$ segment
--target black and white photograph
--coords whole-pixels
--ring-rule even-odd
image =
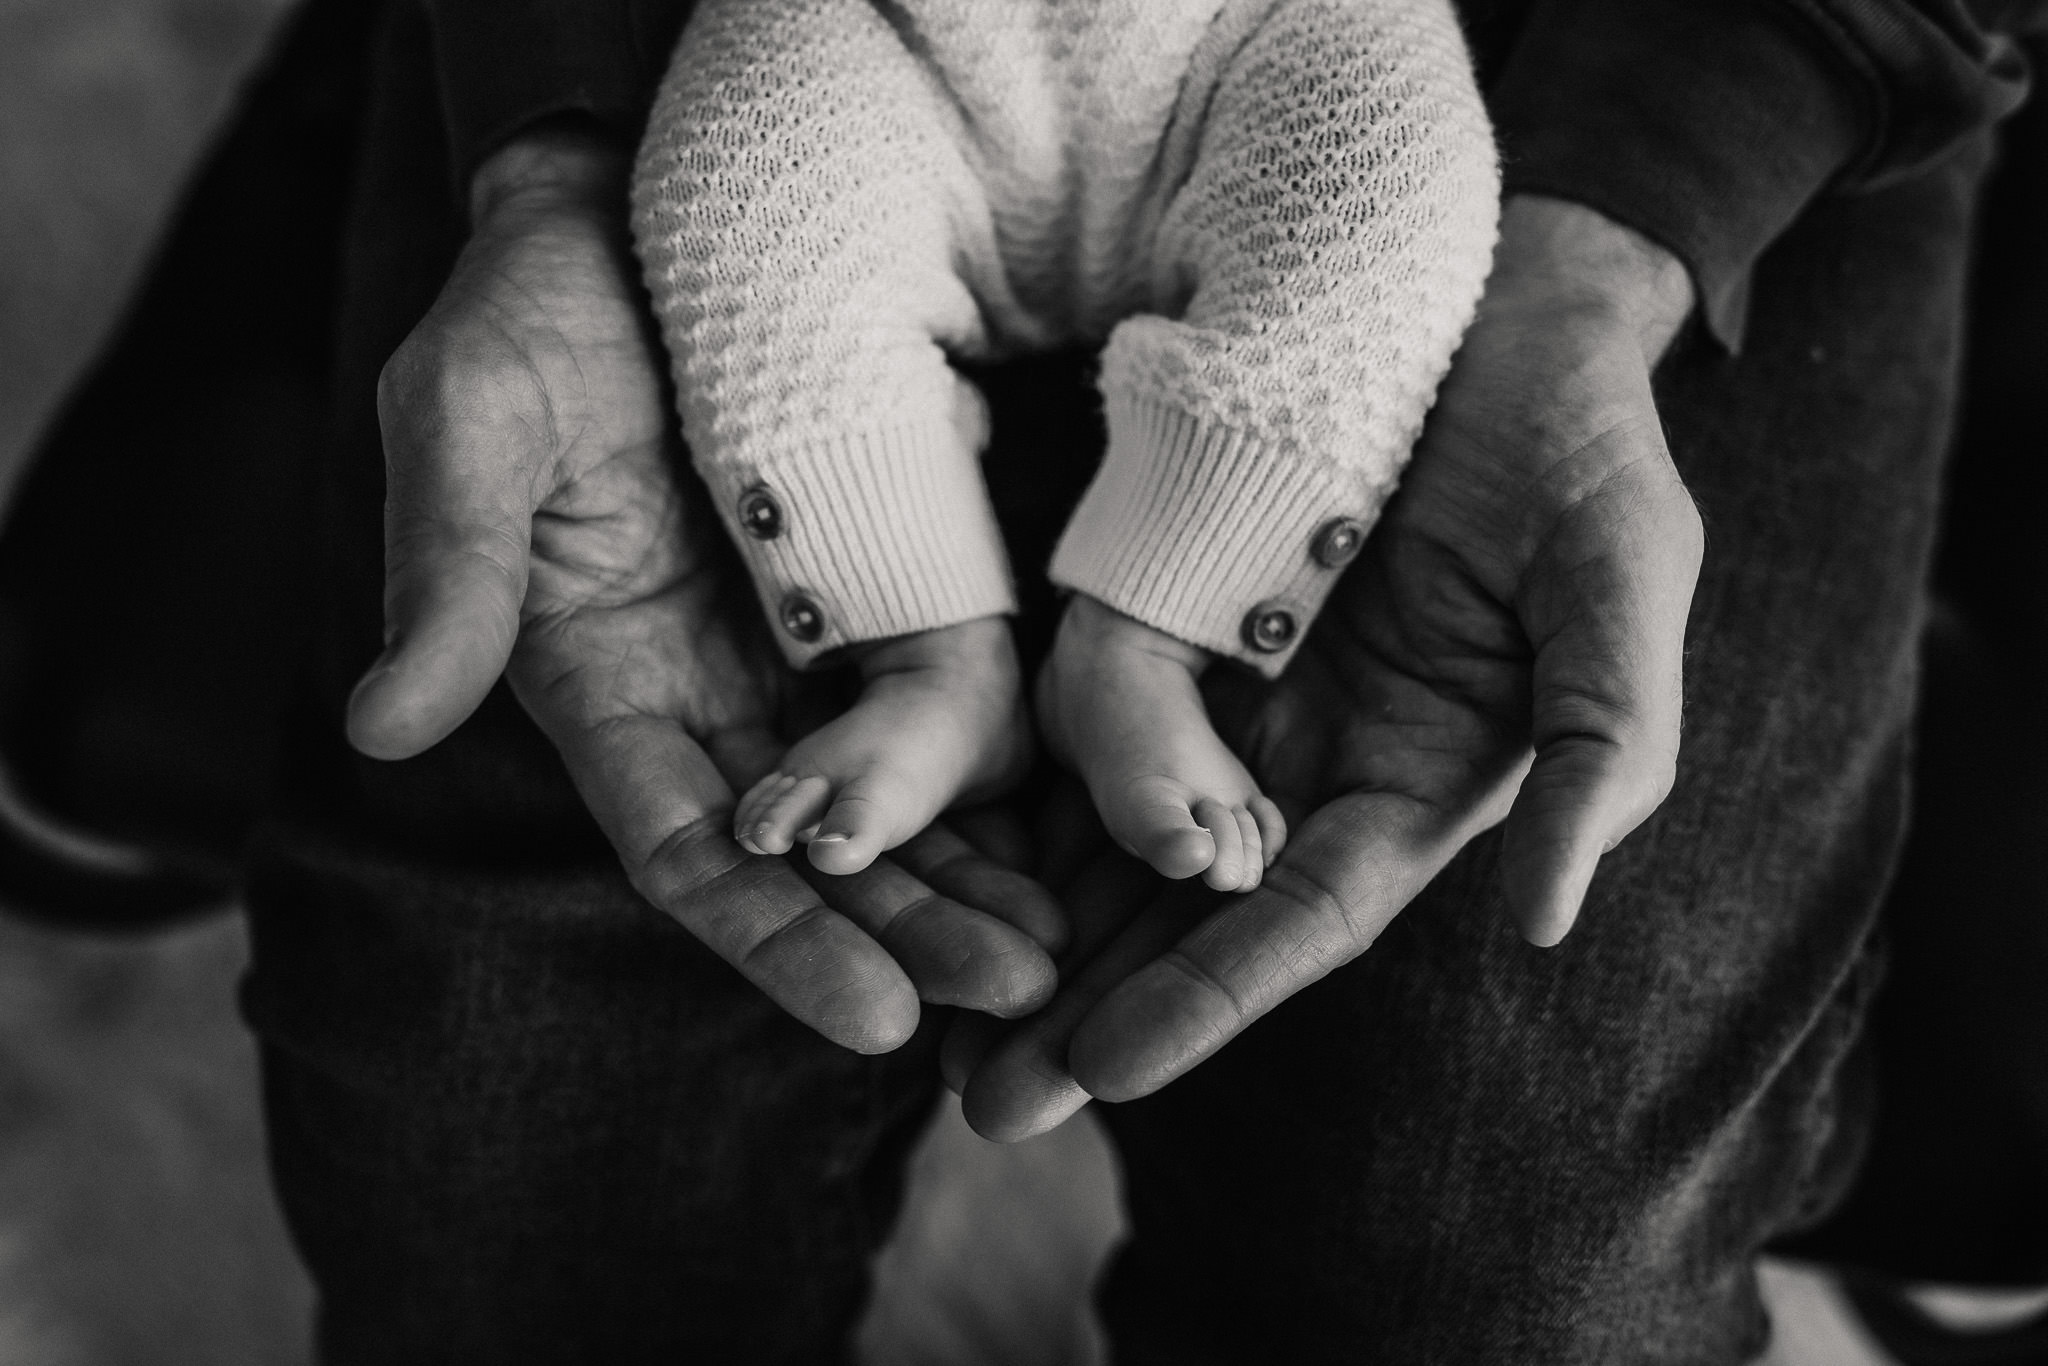
[[[0,0],[0,1366],[2048,1366],[2048,61],[2048,0]]]

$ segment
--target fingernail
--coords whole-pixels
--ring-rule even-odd
[[[801,843],[809,843],[817,838],[820,827],[818,823],[813,823],[797,831],[794,838]]]
[[[823,834],[813,833],[807,842],[815,844],[820,843],[833,844],[847,842],[850,838],[848,834],[835,832]]]

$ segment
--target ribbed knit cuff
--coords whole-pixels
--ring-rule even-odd
[[[974,450],[963,448],[953,426],[909,426],[836,438],[829,445],[752,461],[718,462],[703,470],[788,660],[799,669],[847,644],[904,635],[1015,610],[1015,599],[999,533]]]
[[[1203,421],[1157,400],[1112,393],[1106,399],[1110,443],[1100,470],[1075,511],[1055,552],[1050,575],[1056,581],[1188,643],[1276,677],[1288,663],[1332,587],[1391,492],[1228,427]]]

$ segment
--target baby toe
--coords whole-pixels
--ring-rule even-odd
[[[776,796],[795,783],[794,775],[771,771],[744,792],[736,804],[733,816],[733,836],[748,852],[758,854],[765,852],[758,845],[757,837],[763,816]]]
[[[1218,849],[1214,835],[1197,822],[1187,803],[1174,792],[1139,782],[1125,792],[1122,804],[1103,804],[1102,814],[1113,835],[1125,847],[1164,876],[1177,880],[1197,875],[1213,863]]]
[[[1286,820],[1275,803],[1262,794],[1256,794],[1248,800],[1247,808],[1257,827],[1260,835],[1263,867],[1270,867],[1283,851],[1289,834]]]
[[[1239,891],[1244,879],[1246,860],[1241,830],[1234,809],[1222,802],[1209,797],[1196,802],[1192,810],[1193,819],[1212,836],[1214,851],[1213,859],[1202,874],[1204,882],[1214,890],[1229,892]]]
[[[872,780],[847,785],[832,804],[808,842],[808,853],[813,866],[830,875],[845,875],[863,870],[898,840],[903,816],[910,803],[909,794],[893,792]]]
[[[1261,882],[1267,862],[1263,847],[1263,836],[1257,819],[1247,807],[1233,807],[1233,814],[1241,836],[1244,860],[1239,885],[1235,890],[1242,892],[1254,890]]]
[[[830,782],[819,775],[792,779],[767,795],[741,833],[741,844],[759,854],[782,855],[794,847],[798,830],[818,819],[830,798]]]

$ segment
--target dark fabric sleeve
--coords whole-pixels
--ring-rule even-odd
[[[1986,0],[1973,10],[1958,0],[1538,0],[1490,96],[1503,147],[1506,191],[1548,194],[1584,203],[1662,243],[1689,265],[1708,330],[1732,351],[1741,341],[1751,265],[1811,199],[1825,189],[1873,184],[1920,167],[2013,109],[2025,95],[2026,71],[2015,45],[1991,28],[2038,22],[2048,3]]]
[[[637,140],[674,43],[694,0],[423,0],[433,27],[438,74],[456,184],[463,193],[477,166],[516,132],[542,118],[564,114],[584,114],[629,146]]]

